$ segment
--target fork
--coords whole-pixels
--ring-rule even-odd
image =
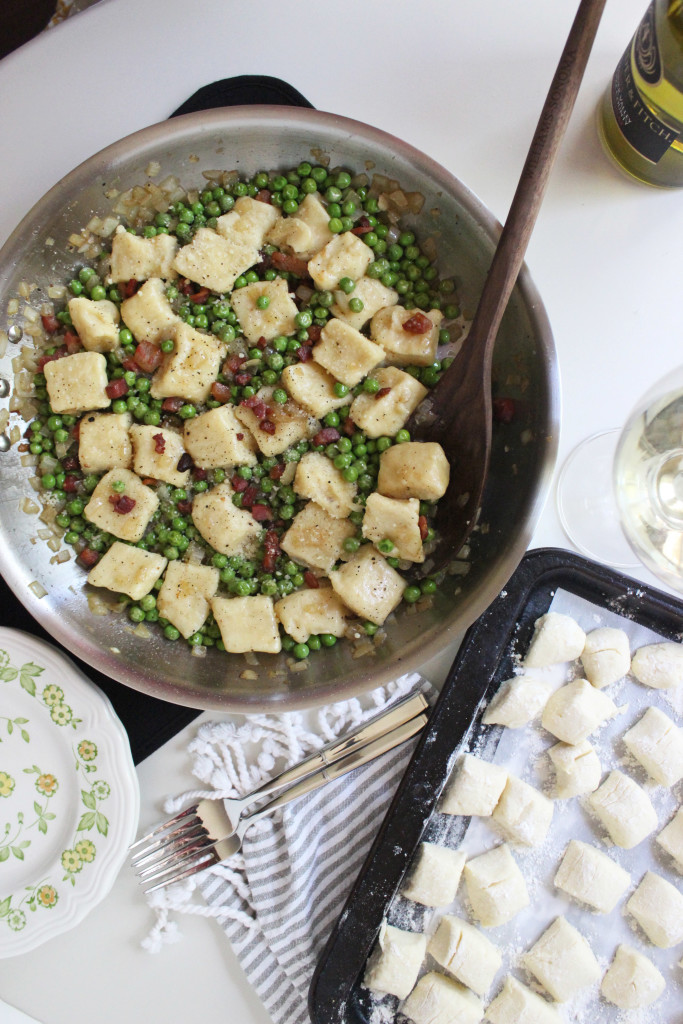
[[[369,720],[359,728],[340,739],[336,738],[320,749],[265,783],[257,789],[240,798],[227,798],[223,800],[223,805],[234,829],[247,807],[290,786],[325,767],[354,750],[360,749],[367,743],[426,710],[429,705],[423,694],[418,692],[401,698],[383,712]],[[202,836],[204,827],[197,813],[199,804],[195,803],[182,810],[174,817],[159,825],[130,846],[134,867],[143,867],[146,862],[159,856],[165,848],[169,848],[167,852],[177,852],[181,843],[190,842]]]
[[[161,857],[156,846],[133,858],[132,866],[146,894],[188,877],[228,858],[240,849],[246,831],[260,819],[288,803],[366,764],[404,742],[421,731],[429,718],[424,710],[429,704],[422,698],[423,711],[405,720],[405,706],[415,707],[420,701],[402,701],[402,709],[395,707],[391,711],[403,711],[404,721],[378,736],[353,747],[343,755],[305,775],[283,790],[278,786],[278,793],[264,805],[232,822],[221,800],[203,800],[193,807],[193,824],[189,827],[190,837],[181,829],[173,829],[174,840],[164,845]],[[243,799],[253,802],[256,795],[265,796],[266,787],[261,787],[264,792],[258,791]],[[373,725],[386,719],[390,712],[373,720]],[[352,742],[357,733],[341,742]]]

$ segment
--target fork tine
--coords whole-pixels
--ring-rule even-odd
[[[211,848],[213,844],[207,834],[197,837],[180,847],[175,848],[163,857],[153,861],[140,868],[136,866],[134,870],[140,880],[145,880],[148,876],[160,873],[170,867],[176,865],[182,867],[185,861],[202,852]]]
[[[170,819],[158,825],[147,834],[136,841],[129,847],[129,852],[133,851],[142,846],[148,844],[153,841],[156,837],[174,827],[182,822],[189,816],[195,815],[197,810],[197,803],[189,806]]]
[[[207,831],[200,819],[195,819],[187,825],[160,839],[148,848],[139,851],[137,855],[131,858],[131,864],[135,871],[148,862],[171,851],[176,848],[207,835]]]
[[[171,884],[185,879],[197,873],[218,862],[217,854],[213,848],[210,848],[193,860],[188,861],[184,870],[178,871],[176,865],[159,874],[140,881],[140,884],[149,883],[143,891],[147,894]]]

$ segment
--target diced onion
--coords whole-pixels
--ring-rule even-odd
[[[46,589],[37,581],[33,581],[29,586],[29,588],[36,597],[40,599],[48,594]]]

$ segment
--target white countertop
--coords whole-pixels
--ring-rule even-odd
[[[503,222],[548,88],[577,7],[573,0],[490,0],[486,4],[452,0],[346,0],[341,6],[303,0],[287,5],[271,0],[239,4],[231,0],[104,0],[56,27],[0,62],[0,184],[0,245],[23,215],[57,179],[88,156],[122,136],[165,118],[201,85],[239,74],[265,74],[288,80],[318,108],[372,123],[419,147],[458,176]],[[683,247],[683,197],[680,190],[654,190],[631,181],[614,169],[602,152],[595,129],[595,107],[645,8],[645,0],[611,0],[607,5],[569,128],[527,253],[527,263],[546,306],[555,337],[561,371],[563,412],[558,468],[575,444],[590,434],[621,424],[644,389],[681,361],[680,302]],[[76,1019],[108,1024],[145,1019],[173,1024],[231,1019],[242,1024],[268,1024],[269,1017],[246,982],[225,937],[214,922],[195,917],[181,922],[184,940],[153,956],[139,947],[153,920],[127,868],[123,870],[112,893],[78,928],[28,954],[0,962],[0,998],[47,1024],[72,1024]],[[194,786],[185,750],[197,726],[193,724],[140,765],[141,826],[161,817],[163,798]],[[568,546],[550,494],[531,546]],[[441,683],[453,652],[424,668],[435,683]],[[659,586],[643,569],[631,574]]]

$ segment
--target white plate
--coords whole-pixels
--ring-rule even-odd
[[[128,738],[107,697],[54,647],[25,633],[0,626],[0,958],[24,953],[77,924],[109,893],[134,838],[139,814],[139,789]]]

